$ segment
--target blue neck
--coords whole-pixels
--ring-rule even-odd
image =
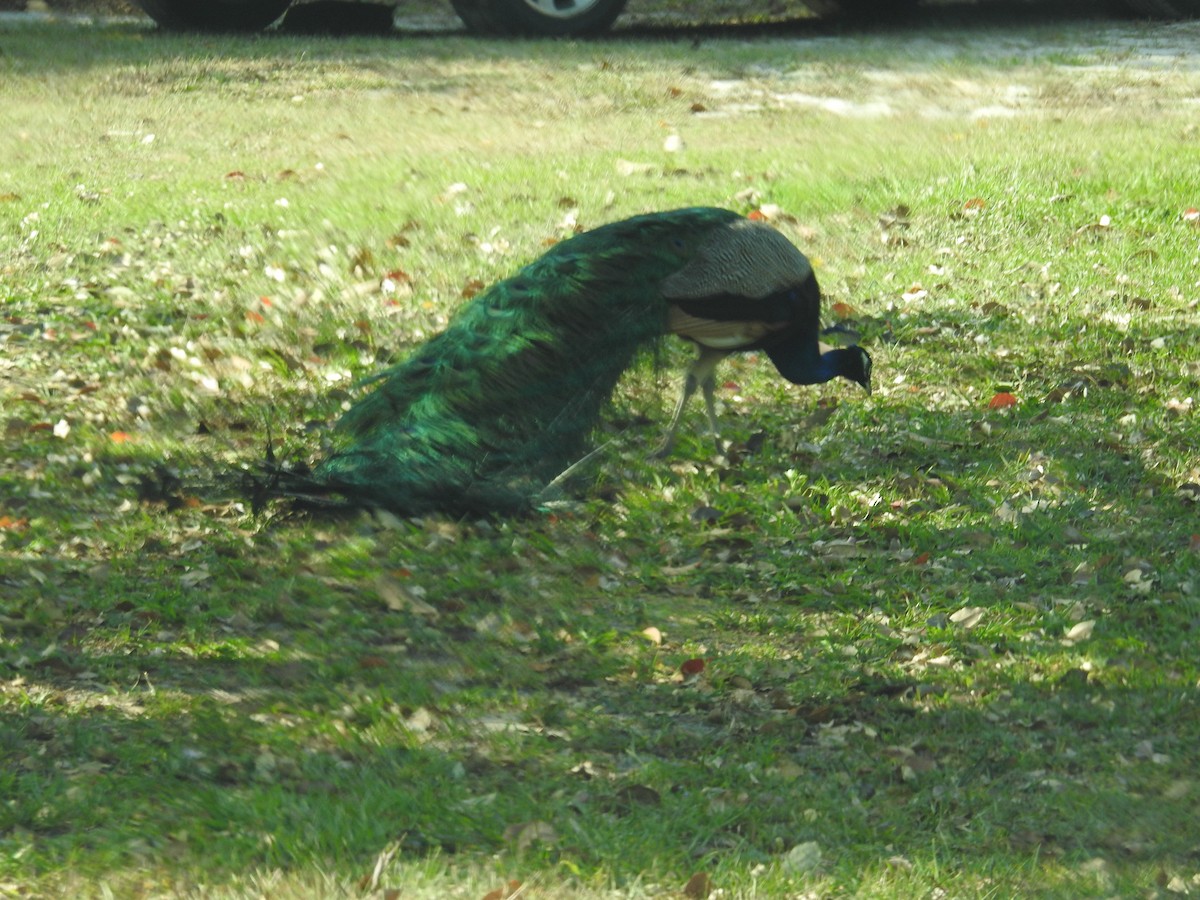
[[[815,340],[810,342],[798,342],[775,348],[768,348],[767,353],[781,375],[793,383],[800,384],[814,384],[828,382],[840,374],[840,350],[832,349],[822,353],[819,345]]]

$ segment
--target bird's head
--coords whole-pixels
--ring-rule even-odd
[[[855,346],[838,351],[841,364],[839,374],[863,387],[870,396],[872,390],[871,385],[872,359],[869,353],[861,347]]]

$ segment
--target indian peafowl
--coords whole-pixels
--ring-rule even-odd
[[[415,350],[406,360],[374,376],[379,386],[352,406],[338,423],[341,445],[304,479],[304,493],[335,493],[354,505],[383,507],[403,514],[507,512],[528,510],[550,483],[582,455],[587,439],[618,380],[640,351],[670,332],[699,345],[660,453],[671,450],[688,398],[701,387],[715,438],[717,431],[713,394],[715,364],[739,350],[763,349],[784,377],[799,384],[826,382],[840,375],[870,389],[871,358],[859,347],[824,349],[818,343],[820,294],[808,260],[776,229],[718,208],[691,208],[634,217],[576,235],[471,300],[444,331]]]
[[[698,345],[698,355],[689,370],[670,425],[656,455],[665,456],[671,452],[685,406],[699,385],[703,393],[712,434],[719,454],[722,450],[715,410],[715,369],[718,363],[733,352],[760,349],[766,352],[780,374],[795,384],[821,384],[841,375],[870,391],[871,357],[861,347],[834,348],[822,345],[817,335],[838,331],[837,327],[820,332],[820,290],[808,259],[776,229],[740,218],[716,235],[684,268],[666,278],[660,287],[667,304],[667,332],[689,339]]]

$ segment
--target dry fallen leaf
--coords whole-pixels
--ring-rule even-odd
[[[1154,586],[1154,579],[1137,567],[1126,572],[1122,578],[1127,588],[1131,593],[1141,595],[1146,595],[1150,593]]]
[[[809,770],[803,767],[798,763],[791,759],[783,759],[775,766],[767,771],[771,774],[786,781],[794,781],[808,774]]]
[[[398,612],[406,611],[415,615],[431,619],[438,617],[440,611],[423,600],[426,591],[419,585],[404,583],[399,579],[385,572],[380,574],[375,585],[378,597],[389,610]]]
[[[614,164],[618,175],[625,177],[636,175],[644,175],[652,173],[656,168],[653,164],[647,163],[642,163],[620,159]]]
[[[981,621],[985,613],[985,609],[981,607],[964,607],[949,616],[949,620],[965,630],[971,629],[977,626]]]
[[[684,896],[696,900],[705,900],[712,892],[713,888],[710,876],[704,872],[699,872],[690,877],[683,889]]]
[[[1073,625],[1065,634],[1065,640],[1072,642],[1082,641],[1090,638],[1094,627],[1096,623],[1095,620],[1084,620]]]
[[[800,873],[812,871],[820,865],[822,854],[820,846],[817,842],[804,842],[791,848],[783,859],[783,868],[789,872]]]
[[[531,847],[534,843],[553,844],[558,840],[557,832],[551,825],[539,820],[525,823],[516,823],[508,826],[504,832],[504,839],[513,844],[518,852],[523,852]]]
[[[509,900],[516,897],[522,891],[523,883],[518,880],[514,879],[508,882],[504,887],[498,888],[485,894],[482,900]]]

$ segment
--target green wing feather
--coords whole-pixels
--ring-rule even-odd
[[[377,387],[348,410],[338,425],[343,445],[314,469],[313,481],[354,503],[388,508],[401,513],[515,511],[528,507],[541,490],[584,452],[587,440],[618,380],[640,351],[665,333],[667,308],[660,283],[690,261],[714,230],[741,217],[716,208],[694,208],[641,216],[607,225],[564,241],[511,277],[493,285],[462,309],[445,331],[423,344],[409,358],[374,377]]]

